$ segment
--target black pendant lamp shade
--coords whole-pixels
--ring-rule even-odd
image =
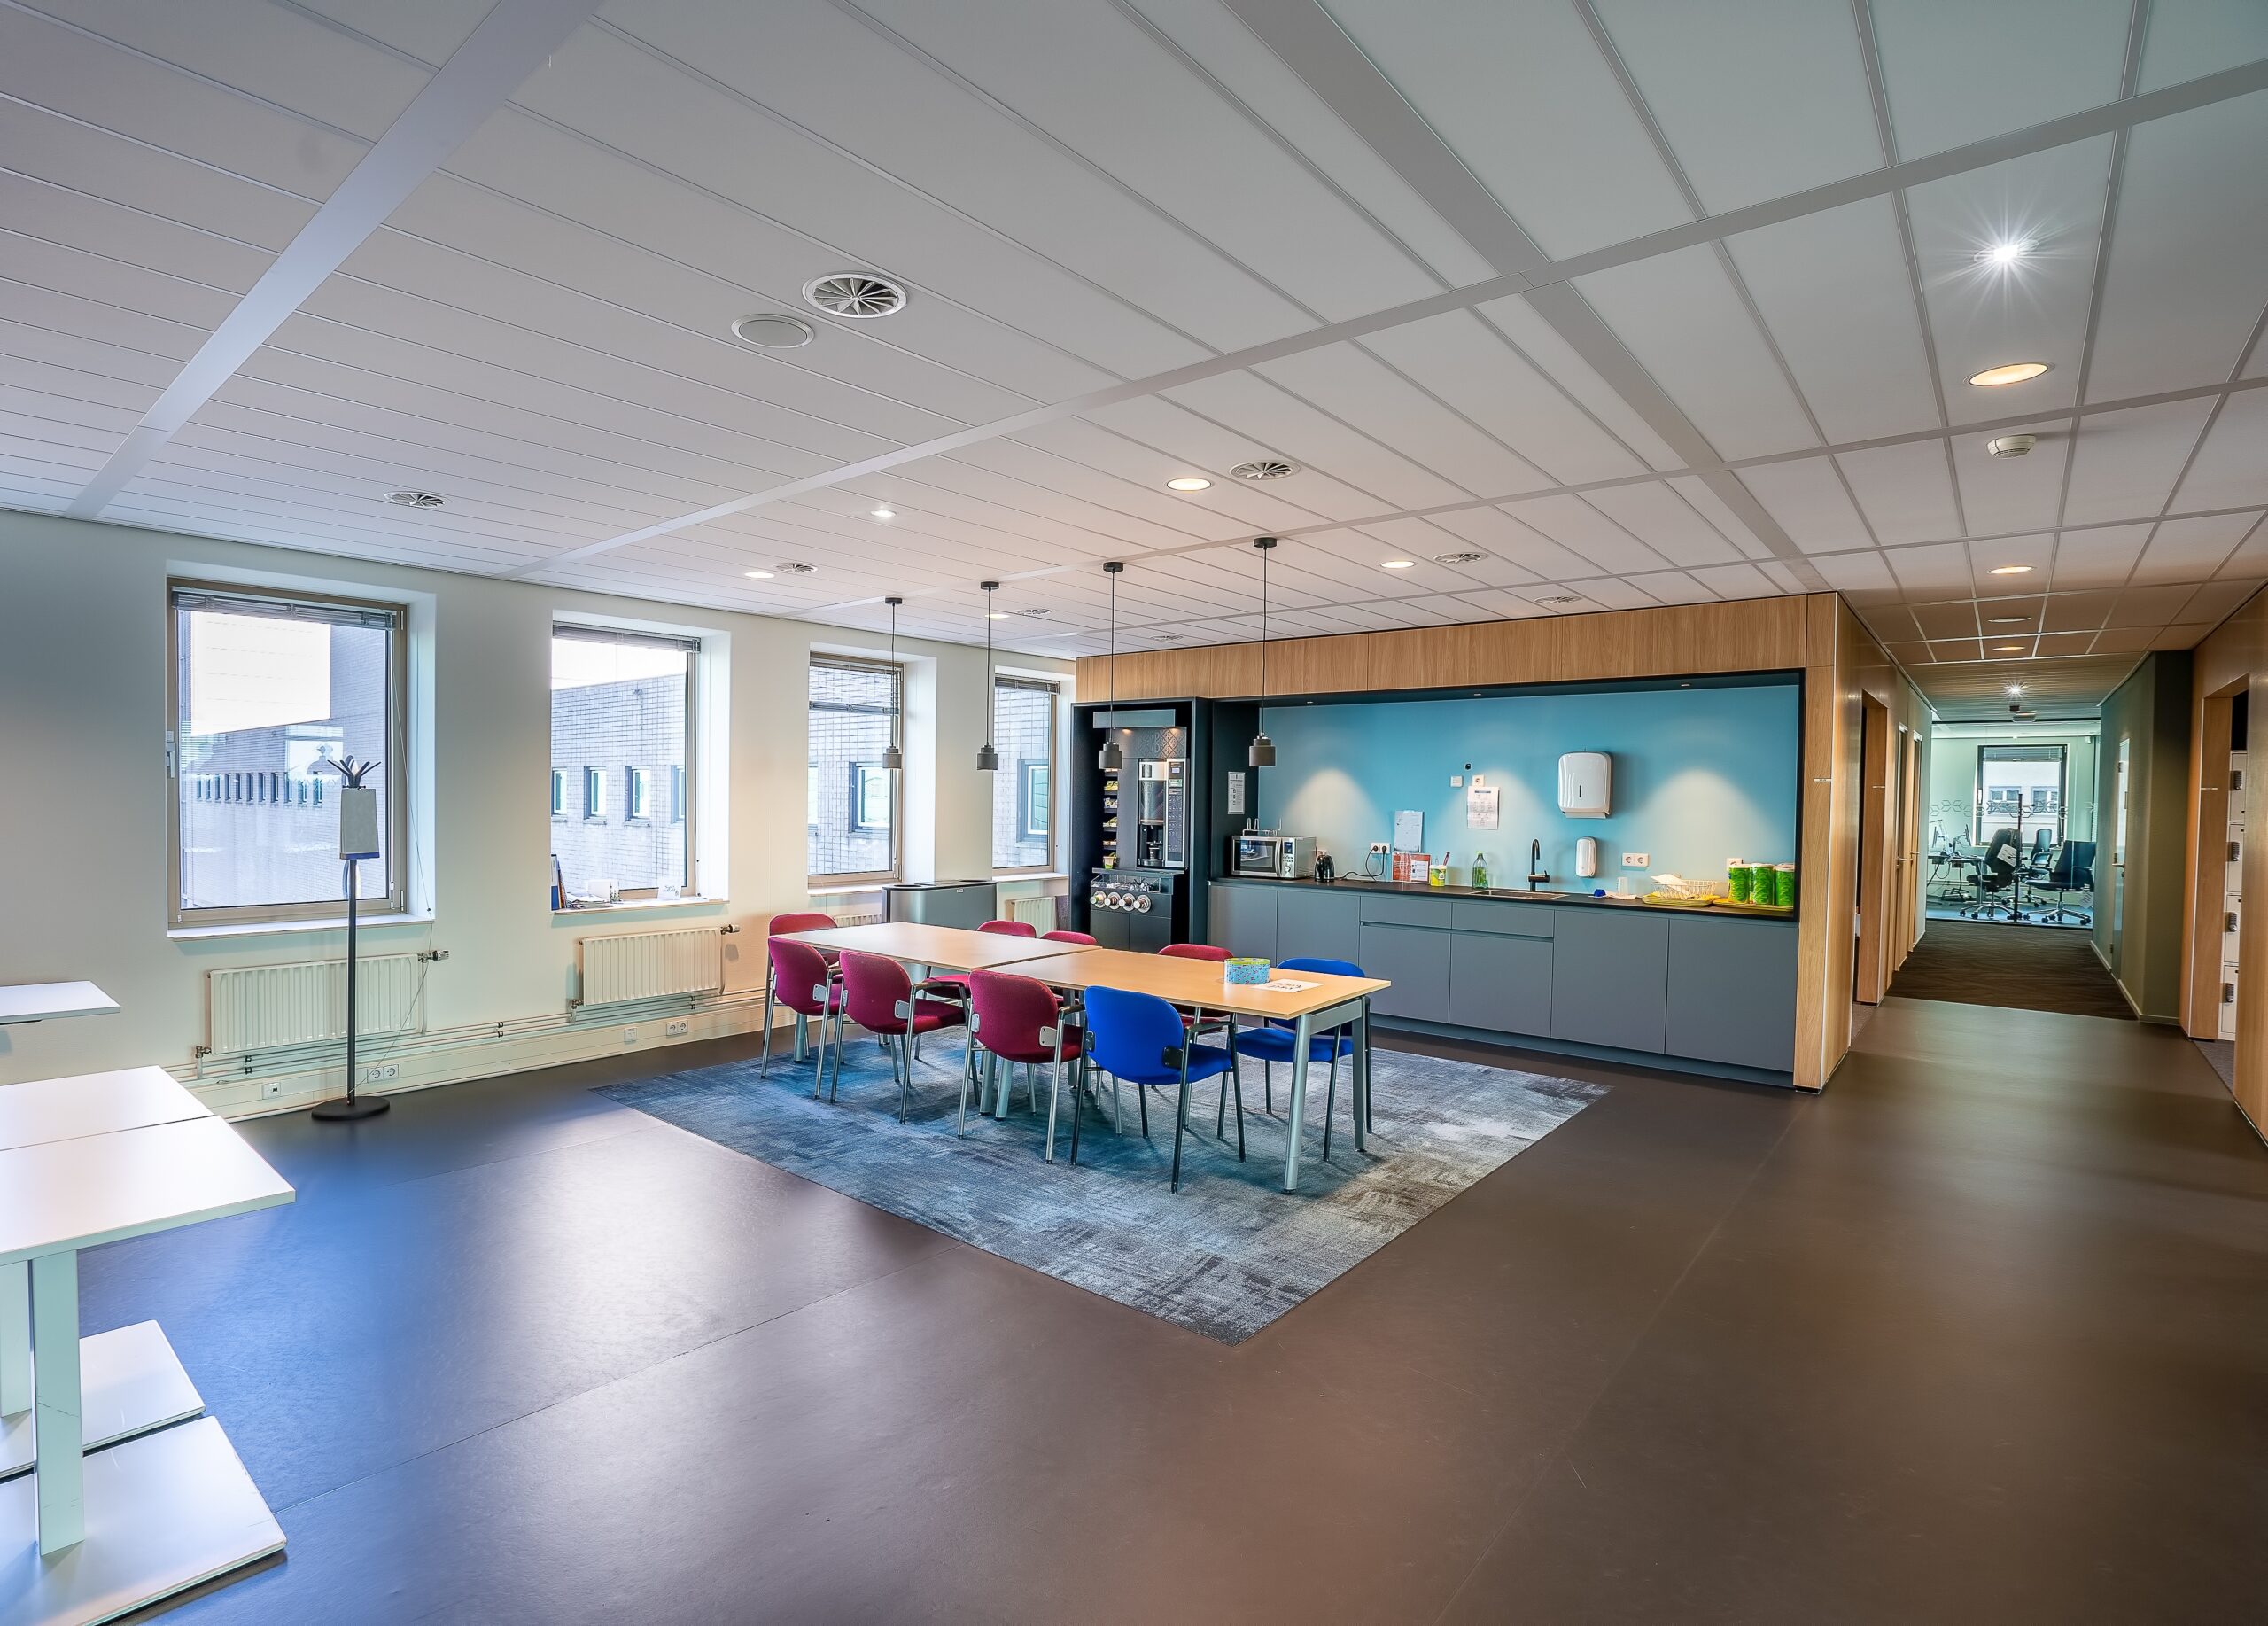
[[[891,721],[891,739],[883,754],[882,766],[885,770],[896,771],[903,768],[903,753],[898,741],[899,714],[902,707],[893,712]],[[885,598],[890,611],[889,657],[891,665],[895,667],[895,641],[897,625],[897,611],[903,601],[902,597],[894,595]]]
[[[1111,708],[1115,713],[1115,580],[1124,568],[1122,562],[1108,562],[1102,566],[1110,578],[1110,608],[1109,680]],[[1118,742],[1115,729],[1107,729],[1105,742],[1099,756],[1099,768],[1107,773],[1122,772],[1125,762],[1124,750]]]
[[[1253,768],[1273,767],[1277,761],[1276,749],[1264,727],[1264,714],[1267,694],[1266,670],[1269,609],[1267,579],[1268,556],[1278,546],[1278,538],[1261,537],[1254,540],[1254,546],[1259,550],[1262,563],[1262,628],[1259,654],[1260,665],[1259,727],[1248,749],[1248,764]]]
[[[1000,586],[997,580],[987,580],[980,584],[986,596],[986,660],[984,674],[987,699],[987,741],[977,752],[976,766],[980,772],[998,771],[998,755],[992,740],[996,694],[992,659],[992,642],[990,631],[993,595]]]

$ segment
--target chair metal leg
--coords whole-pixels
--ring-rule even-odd
[[[1141,1132],[1146,1140],[1149,1137],[1149,1128],[1146,1111],[1146,1095],[1148,1086],[1138,1083],[1137,1087],[1138,1106],[1139,1109],[1139,1120]]]
[[[809,1055],[808,1020],[800,1011],[796,1016],[794,1023],[794,1041],[793,1060],[799,1064]]]
[[[828,1099],[831,1104],[839,1099],[839,1086],[847,1040],[845,1027],[847,1014],[839,1008],[834,1015],[835,1037],[833,1047],[833,1076],[828,1093]]]
[[[773,1024],[774,1013],[775,981],[768,969],[765,978],[764,1017],[763,1021],[764,1035],[759,1078],[768,1078],[768,1069],[773,1043]]]
[[[1275,1116],[1272,1102],[1272,1061],[1263,1059],[1263,1079],[1264,1109],[1270,1116]]]
[[[1177,1117],[1169,1186],[1169,1192],[1177,1193],[1181,1155],[1181,1144],[1187,1115],[1188,1085],[1186,1055],[1185,1052],[1181,1069],[1177,1097]]]
[[[1239,1163],[1246,1161],[1244,1112],[1241,1097],[1240,1060],[1231,1049],[1231,1066],[1229,1071],[1229,1079],[1234,1093],[1239,1130],[1238,1154]]]
[[[1072,1092],[1073,1118],[1069,1162],[1076,1167],[1078,1158],[1083,1099],[1089,1070],[1088,1059],[1083,1054],[1076,1062]]]
[[[956,1132],[957,1137],[965,1136],[967,1103],[970,1091],[972,1069],[965,1059],[962,1079]]]
[[[827,1073],[829,1016],[824,1013],[819,1020],[818,1046],[814,1065],[812,1098],[819,1101],[827,1084]]]
[[[894,1072],[899,1087],[899,1118],[902,1124],[907,1120],[909,1096],[910,1066],[909,1040],[905,1035],[896,1035],[896,1044],[891,1046]]]
[[[1329,1069],[1322,1156],[1327,1162],[1331,1153],[1332,1122],[1335,1112],[1336,1076],[1339,1061],[1336,1035],[1333,1039],[1334,1047]]]

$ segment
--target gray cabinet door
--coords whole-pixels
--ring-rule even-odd
[[[1555,911],[1554,966],[1551,985],[1552,1036],[1572,1041],[1658,1053],[1665,1049],[1669,916],[1658,914],[1616,913],[1604,908],[1565,908]]]
[[[1552,1031],[1552,989],[1555,953],[1553,938],[1469,932],[1455,933],[1450,969],[1449,1021],[1457,1025],[1511,1034],[1547,1035]]]
[[[1212,944],[1227,948],[1232,955],[1275,959],[1276,955],[1278,888],[1270,886],[1213,883],[1209,891],[1208,938]]]
[[[1449,1020],[1451,947],[1457,939],[1450,932],[1367,922],[1361,926],[1359,962],[1371,976],[1390,979],[1394,986],[1372,997],[1372,1008],[1379,1015],[1438,1022]]]
[[[1358,896],[1319,886],[1314,888],[1289,887],[1277,889],[1277,958],[1283,959],[1300,957],[1326,958],[1362,964]]]
[[[1798,930],[1792,922],[1729,918],[1695,919],[1670,918],[1666,1050],[1672,1054],[1777,1070],[1792,1069],[1796,1000]]]
[[[1439,898],[1366,891],[1360,894],[1363,922],[1448,930],[1451,923],[1453,899],[1446,894]]]

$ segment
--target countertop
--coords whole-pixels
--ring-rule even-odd
[[[1720,900],[1705,906],[1651,904],[1635,897],[1625,898],[1611,892],[1601,898],[1586,891],[1528,891],[1524,883],[1517,887],[1482,890],[1463,885],[1403,883],[1347,875],[1329,883],[1256,876],[1229,875],[1213,878],[1221,883],[1340,890],[1427,898],[1459,899],[1653,912],[1687,916],[1747,918],[1793,922],[1797,911]]]

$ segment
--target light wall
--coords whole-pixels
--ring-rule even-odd
[[[432,903],[431,921],[365,930],[365,953],[447,950],[425,983],[425,1027],[448,1032],[501,1023],[549,1033],[541,1046],[404,1069],[404,1079],[464,1076],[623,1046],[614,1029],[556,1035],[573,987],[579,937],[679,925],[740,925],[726,943],[728,994],[759,990],[764,924],[773,912],[804,907],[805,669],[814,646],[878,656],[882,642],[836,628],[36,516],[0,512],[0,983],[91,978],[120,1002],[120,1015],[0,1029],[0,1083],[137,1063],[184,1067],[206,1036],[205,973],[217,968],[338,957],[345,934],[336,930],[184,938],[167,933],[167,782],[163,770],[166,587],[169,577],[266,582],[398,599],[411,604],[413,712],[430,715],[430,730],[412,743],[413,797],[430,805],[412,888]],[[554,916],[548,901],[549,632],[558,617],[667,627],[703,636],[703,721],[719,733],[704,761],[702,887],[722,897],[656,910]],[[991,779],[973,767],[984,726],[983,650],[901,639],[910,665],[905,869],[911,879],[990,875]],[[691,1038],[756,1026],[744,998],[694,1023]],[[1003,652],[1000,668],[1067,674],[1065,664]],[[641,1045],[662,1037],[657,1021],[641,1026]],[[247,1104],[242,1090],[215,1096],[227,1108]],[[314,1078],[293,1083],[293,1093],[326,1087]]]
[[[2101,707],[2101,745],[2104,765],[2098,803],[2097,885],[2092,933],[2097,950],[2138,1014],[2146,1020],[2177,1022],[2180,1015],[2185,897],[2183,885],[2189,791],[2192,657],[2186,650],[2150,654]],[[2122,741],[2128,751],[2126,833],[2122,859],[2117,841],[2118,756]]]
[[[1271,707],[1266,722],[1278,751],[1278,767],[1259,774],[1262,825],[1318,838],[1348,874],[1360,871],[1368,843],[1389,839],[1397,808],[1424,813],[1424,847],[1437,858],[1447,852],[1456,879],[1464,880],[1476,850],[1487,852],[1495,884],[1520,884],[1534,837],[1542,841],[1542,867],[1560,883],[1614,887],[1623,851],[1646,852],[1647,867],[1628,872],[1635,890],[1646,890],[1646,874],[1671,870],[1693,877],[1723,876],[1728,858],[1787,862],[1795,859],[1799,692],[1792,686],[1705,688]],[[1571,751],[1604,751],[1612,756],[1612,813],[1605,819],[1570,818],[1557,810],[1557,759]],[[1465,790],[1450,787],[1450,776],[1474,773],[1499,789],[1499,828],[1490,832],[1468,829]],[[1602,860],[1596,882],[1575,881],[1575,842],[1585,836],[1599,839]]]

